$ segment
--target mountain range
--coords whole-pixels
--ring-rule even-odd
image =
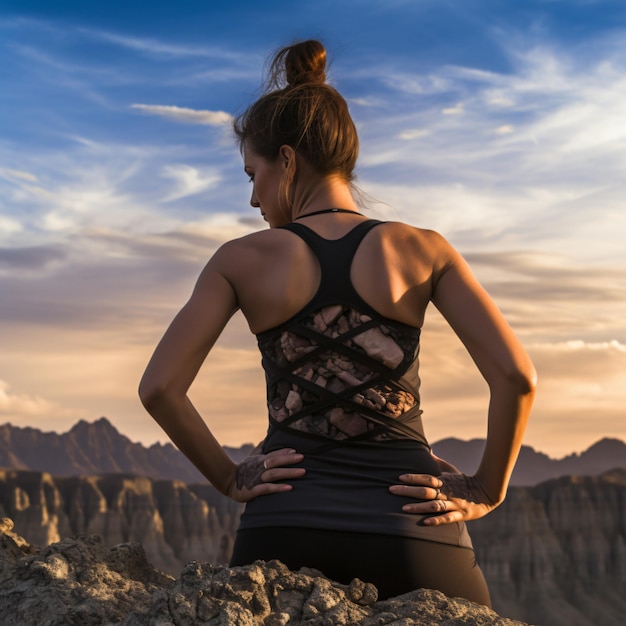
[[[8,423],[0,426],[0,467],[24,470],[44,471],[56,476],[72,476],[115,473],[130,474],[165,480],[180,480],[187,483],[205,482],[205,479],[180,451],[171,444],[156,443],[148,447],[132,441],[117,430],[105,417],[91,423],[81,420],[65,433],[43,432],[35,428],[14,426]],[[552,478],[567,475],[595,476],[614,468],[626,468],[626,443],[617,439],[603,438],[579,454],[572,454],[560,459],[554,459],[528,446],[523,446],[511,480],[511,486],[531,486]],[[475,473],[485,444],[484,439],[463,440],[448,437],[433,444],[434,453],[452,463],[465,473]],[[237,448],[225,447],[228,453],[237,463],[254,449],[251,443]]]

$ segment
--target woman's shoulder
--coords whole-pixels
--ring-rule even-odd
[[[229,275],[236,274],[242,271],[247,274],[252,270],[258,271],[281,263],[294,254],[297,249],[298,241],[282,229],[274,228],[254,232],[222,243],[211,258],[210,263],[222,269],[222,273]]]
[[[434,230],[414,226],[400,221],[389,221],[384,223],[377,229],[382,241],[388,242],[396,248],[412,257],[416,255],[433,261],[438,260],[444,260],[452,256],[456,253],[453,247],[442,234]]]
[[[289,245],[290,239],[283,229],[275,228],[271,228],[263,230],[252,232],[237,238],[232,239],[222,244],[218,249],[216,254],[227,255],[244,255],[253,254],[270,250],[276,250],[276,245]]]

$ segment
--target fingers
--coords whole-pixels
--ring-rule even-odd
[[[430,474],[404,474],[398,477],[402,482],[414,486],[432,487],[436,489],[442,487],[443,483],[438,477]]]
[[[408,498],[419,500],[425,500],[432,501],[441,496],[439,494],[439,490],[433,487],[414,487],[406,485],[394,485],[389,487],[389,490],[392,494]]]
[[[433,500],[441,497],[441,488],[443,484],[441,480],[435,476],[427,474],[404,474],[398,478],[407,484],[398,485],[394,485],[389,488],[391,493],[401,496],[423,500]]]
[[[437,514],[426,517],[421,521],[421,525],[428,526],[435,526],[464,521],[464,516],[462,512],[458,510],[455,510],[444,514]]]
[[[299,463],[303,460],[304,456],[293,449],[287,448],[273,451],[267,454],[263,463],[264,470],[262,476],[263,483],[267,485],[281,481],[299,478],[303,476],[307,471],[303,468],[294,468],[289,466]],[[273,493],[277,491],[285,491],[284,487],[292,487],[288,485],[274,485],[268,490],[264,490],[263,493]]]
[[[292,485],[280,483],[265,482],[257,485],[250,491],[250,500],[259,496],[290,491],[293,489]]]
[[[402,506],[402,511],[415,514],[441,514],[453,511],[459,509],[453,501],[449,500],[443,494],[437,499],[433,499],[425,501],[406,504]]]
[[[269,453],[265,456],[264,467],[266,470],[287,465],[293,465],[302,461],[304,457],[303,455],[298,453],[292,449],[279,449],[281,450],[276,450]]]
[[[278,481],[293,479],[302,477],[307,471],[303,468],[279,468],[268,469],[263,473],[262,478],[265,483],[270,483]]]
[[[442,493],[443,481],[438,477],[427,474],[404,474],[398,478],[405,484],[394,485],[389,488],[390,493],[408,498],[413,498],[421,501],[402,505],[402,512],[425,516],[419,523],[423,525],[433,526],[461,521],[463,520],[463,514],[458,508],[455,502],[449,499],[446,494]]]

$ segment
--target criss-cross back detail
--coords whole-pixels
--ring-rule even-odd
[[[334,442],[410,438],[428,445],[422,431],[418,388],[417,361],[420,333],[418,329],[380,315],[357,294],[350,280],[350,269],[353,257],[364,235],[381,222],[370,220],[360,224],[339,240],[326,240],[302,224],[290,224],[284,227],[301,237],[311,248],[320,263],[321,277],[319,289],[311,301],[297,314],[281,325],[257,335],[266,375],[269,413],[271,428],[292,429]]]

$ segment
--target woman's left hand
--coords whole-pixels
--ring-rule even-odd
[[[483,517],[498,505],[488,495],[476,477],[458,473],[444,472],[438,477],[425,474],[406,474],[399,477],[403,484],[390,486],[390,492],[396,495],[415,499],[421,501],[402,506],[402,511],[424,516],[423,525],[430,526],[466,521]]]

